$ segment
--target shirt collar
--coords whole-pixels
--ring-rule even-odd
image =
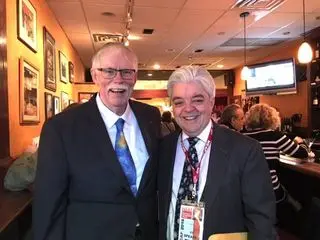
[[[129,104],[128,103],[125,112],[122,114],[124,115],[119,116],[113,112],[106,106],[105,106],[100,97],[99,94],[97,94],[96,99],[96,101],[98,108],[104,119],[108,119],[108,121],[105,121],[108,129],[114,126],[116,122],[119,118],[121,118],[125,120],[125,123],[130,125],[133,124],[133,112]]]
[[[209,122],[202,132],[197,136],[202,142],[206,143],[207,139],[208,141],[208,135],[209,137],[210,130],[212,126],[212,120],[209,121]],[[187,139],[188,138],[190,137],[185,133],[182,130],[182,138],[183,142],[188,142]]]

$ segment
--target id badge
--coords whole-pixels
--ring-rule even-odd
[[[204,202],[195,203],[188,201],[182,200],[181,209],[180,208],[179,227],[178,240],[203,240],[204,216],[205,212]]]

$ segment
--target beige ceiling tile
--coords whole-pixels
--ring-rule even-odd
[[[286,13],[302,13],[303,5],[303,1],[301,0],[288,0],[280,6],[275,10],[276,14],[277,12]],[[305,3],[306,12],[312,12],[317,9],[319,8],[319,0],[306,0]]]
[[[159,8],[145,7],[134,7],[134,10],[132,18],[133,18],[133,23],[138,24],[146,24],[150,26],[147,28],[156,28],[156,26],[170,26],[176,17],[179,12],[179,10],[175,9]]]
[[[48,3],[51,9],[58,20],[60,22],[63,20],[75,20],[80,22],[84,22],[84,15],[80,2],[59,2],[53,1]]]
[[[295,13],[273,13],[275,14],[270,14],[264,17],[253,24],[254,27],[280,27],[287,26],[300,19],[301,19],[301,14]]]
[[[160,8],[158,7],[165,8],[174,9],[181,8],[183,5],[185,1],[186,0],[160,0],[162,1],[156,0],[135,0],[134,5],[136,7],[151,7]]]
[[[60,24],[63,28],[63,29],[67,35],[70,33],[76,33],[89,34],[89,31],[86,24],[85,23],[74,20],[69,20],[69,19],[67,20],[62,20],[61,19]]]
[[[188,0],[184,7],[184,8],[189,9],[197,9],[216,10],[226,10],[230,8],[235,2],[234,0],[227,0],[216,2],[218,1],[206,0]]]
[[[86,17],[89,23],[101,23],[99,24],[108,23],[117,23],[124,22],[124,19],[126,10],[125,5],[121,5],[101,4],[85,3],[84,6],[86,13]],[[114,14],[116,16],[105,16],[101,14],[104,12],[109,12]]]

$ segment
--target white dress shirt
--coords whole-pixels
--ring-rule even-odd
[[[117,129],[115,123],[120,118],[124,119],[125,122],[123,130],[125,138],[129,148],[136,170],[136,180],[137,190],[139,187],[145,166],[149,158],[149,154],[148,154],[144,140],[141,132],[136,118],[129,104],[127,104],[126,110],[122,116],[118,116],[104,105],[98,93],[96,97],[96,102],[100,113],[104,122],[114,149],[115,147],[115,142]]]
[[[167,240],[174,240],[174,229],[175,211],[178,192],[180,186],[180,182],[182,177],[183,169],[186,158],[181,145],[181,134],[178,139],[173,173],[172,190],[172,194],[167,221]],[[210,150],[211,144],[210,145],[205,153],[201,162],[199,179],[198,202],[201,198],[206,182],[210,154]],[[197,152],[199,162],[200,160],[212,126],[212,121],[209,121],[208,125],[205,128],[197,137],[200,139],[195,146]],[[182,138],[184,146],[188,149],[189,147],[189,143],[187,139],[189,136],[182,132]]]

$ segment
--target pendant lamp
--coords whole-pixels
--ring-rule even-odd
[[[310,45],[306,40],[305,23],[305,0],[303,0],[303,33],[304,41],[300,46],[298,52],[298,60],[300,63],[305,64],[310,63],[313,57],[313,51]]]
[[[245,81],[246,80],[248,79],[249,74],[249,70],[247,66],[245,65],[247,64],[246,61],[246,17],[250,16],[249,15],[249,12],[244,12],[240,14],[240,17],[243,18],[244,28],[244,67],[242,68],[241,75],[241,79]]]

